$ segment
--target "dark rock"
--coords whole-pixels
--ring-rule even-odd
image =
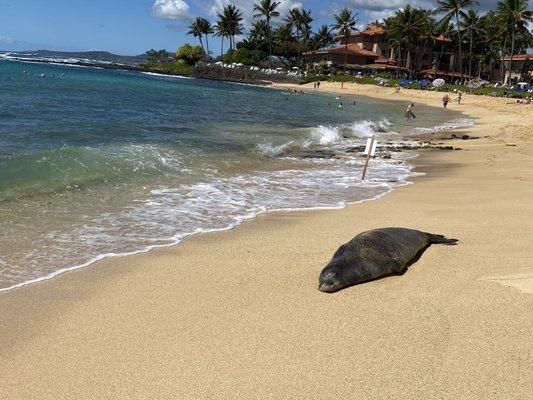
[[[330,150],[318,149],[313,150],[300,150],[290,154],[293,156],[298,157],[306,159],[340,159],[339,155],[334,151]]]
[[[470,138],[470,136],[468,135],[462,135],[461,138],[463,140],[469,140]]]
[[[391,159],[391,155],[389,154],[385,154],[381,157],[384,159]]]
[[[364,151],[366,146],[362,145],[360,146],[355,146],[349,147],[345,150],[347,154],[348,153],[362,152]]]

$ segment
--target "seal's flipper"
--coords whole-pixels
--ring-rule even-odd
[[[451,238],[447,238],[443,235],[437,234],[429,234],[430,236],[430,242],[433,244],[438,244],[455,245],[458,241],[458,239]]]

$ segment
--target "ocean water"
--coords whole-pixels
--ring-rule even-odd
[[[377,198],[408,182],[412,169],[408,162],[410,154],[392,151],[394,147],[415,139],[419,133],[468,125],[471,121],[453,113],[421,106],[414,107],[418,119],[407,121],[403,118],[405,104],[364,99],[336,99],[330,95],[289,95],[277,90],[243,85],[88,68],[0,61],[0,291],[55,275],[65,270],[79,267],[106,256],[142,251],[158,246],[178,243],[186,236],[201,232],[228,229],[247,219],[267,211],[342,207],[349,203]],[[360,181],[363,159],[356,149],[372,134],[379,138],[378,157],[371,161],[367,181]]]

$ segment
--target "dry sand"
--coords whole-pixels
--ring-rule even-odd
[[[0,399],[482,399],[532,399],[533,255],[531,243],[533,216],[532,107],[509,104],[507,100],[465,96],[461,109],[479,119],[476,126],[460,133],[492,138],[453,143],[465,151],[426,151],[416,161],[418,171],[428,173],[382,199],[350,206],[344,210],[267,214],[230,231],[188,238],[183,244],[140,255],[108,259],[89,267],[45,282],[0,294]],[[389,277],[329,295],[316,291],[318,274],[337,247],[364,229],[389,226],[405,226],[460,238],[458,247],[433,246],[402,276]],[[440,105],[440,94],[426,92],[403,91],[358,85],[342,91]]]

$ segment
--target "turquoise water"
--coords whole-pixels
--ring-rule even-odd
[[[264,211],[318,207],[340,207],[347,203],[378,197],[406,182],[411,173],[405,154],[393,152],[391,159],[374,159],[367,182],[360,182],[361,156],[342,151],[362,143],[374,133],[393,146],[405,134],[416,135],[417,129],[443,126],[459,116],[417,106],[417,120],[403,120],[403,104],[377,102],[359,97],[355,106],[351,100],[319,95],[286,95],[277,90],[217,82],[116,71],[0,61],[0,249],[0,289],[52,275],[63,269],[79,266],[106,255],[147,250],[154,246],[176,243],[192,233],[229,228]],[[340,155],[333,158],[309,158],[316,149],[338,150]]]

